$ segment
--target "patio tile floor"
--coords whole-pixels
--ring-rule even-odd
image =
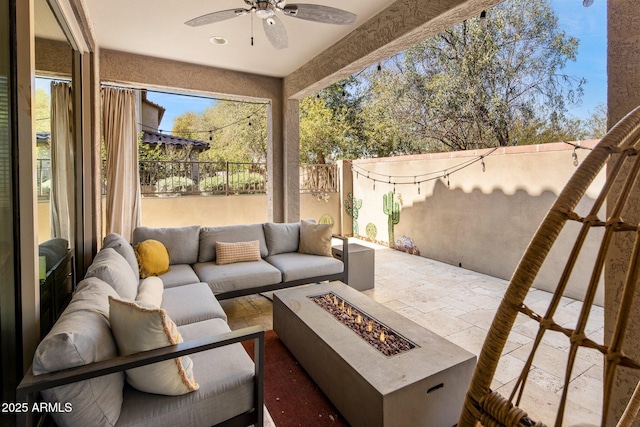
[[[477,355],[480,351],[490,325],[507,285],[507,281],[429,259],[404,253],[372,244],[375,249],[375,288],[363,292],[375,300]],[[545,334],[543,347],[534,360],[522,406],[532,418],[548,422],[555,417],[555,397],[561,395],[568,340],[555,334]],[[594,351],[580,348],[572,375],[564,424],[569,426],[580,423],[600,424],[601,391],[603,366],[602,357]],[[537,323],[520,314],[503,352],[492,386],[507,397],[524,364],[537,329]],[[261,324],[265,329],[272,329],[272,314],[271,301],[260,294],[220,301],[229,318],[229,324],[232,329]],[[581,307],[581,302],[564,297],[555,320],[569,326]],[[590,336],[602,340],[604,323],[602,307],[593,307],[588,328]],[[526,301],[540,310],[545,308],[551,294],[540,290],[532,290]],[[369,244],[358,240],[359,244]]]

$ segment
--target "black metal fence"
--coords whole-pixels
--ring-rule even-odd
[[[146,160],[139,163],[141,195],[151,197],[164,197],[188,195],[220,195],[265,194],[267,189],[267,174],[266,163],[219,162]],[[320,165],[306,164],[300,166],[300,193],[338,193],[337,165]],[[37,159],[38,195],[40,199],[48,199],[49,193],[48,183],[51,175],[50,161],[45,159]],[[103,162],[103,194],[106,194],[106,168]]]

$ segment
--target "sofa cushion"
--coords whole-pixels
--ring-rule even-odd
[[[303,254],[302,253],[284,253],[268,257],[265,260],[280,270],[282,273],[284,281],[291,281],[333,274],[338,274],[342,272],[344,268],[343,262],[331,257]]]
[[[109,312],[112,330],[117,346],[120,355],[128,355],[176,344],[183,342],[176,325],[167,315],[165,310],[150,306],[140,302],[132,302],[109,297]],[[197,390],[199,386],[194,380],[193,371],[193,364],[190,357],[185,356],[132,369],[126,370],[126,377],[129,384],[138,390],[150,393],[169,395],[181,395]]]
[[[112,286],[116,291],[120,297],[130,300],[134,300],[137,294],[138,284],[139,280],[136,274],[132,271],[128,262],[112,248],[103,248],[95,257],[88,269],[85,278],[92,277],[97,277]]]
[[[162,280],[157,277],[153,276],[144,279],[139,282],[138,293],[135,299],[136,301],[145,303],[155,307],[161,307],[163,299],[163,293],[164,289]]]
[[[221,265],[242,262],[248,262],[261,260],[260,248],[258,239],[253,241],[228,243],[226,242],[216,242],[216,264]]]
[[[240,343],[190,355],[194,362],[194,372],[200,385],[199,391],[179,396],[162,396],[140,392],[125,385],[123,409],[117,426],[157,427],[162,426],[211,426],[253,409],[254,364]],[[185,341],[213,336],[229,332],[227,324],[220,318],[178,327]]]
[[[214,294],[235,290],[246,289],[280,283],[282,277],[279,270],[263,260],[253,262],[222,265],[217,265],[213,262],[205,263],[198,263],[193,266],[196,273],[202,282],[206,282],[209,286]]]
[[[300,223],[265,223],[263,226],[269,256],[289,252],[298,252],[300,234]]]
[[[165,289],[168,288],[202,282],[189,264],[175,264],[171,266],[170,272],[158,276],[162,281]]]
[[[160,241],[152,239],[148,239],[134,245],[134,250],[139,266],[139,272],[140,278],[146,278],[152,276],[157,276],[165,273],[169,271],[170,259],[169,253],[165,245]]]
[[[135,253],[133,248],[131,244],[122,236],[116,233],[109,233],[103,240],[103,248],[112,248],[122,256],[130,265],[135,274],[138,275],[139,273],[139,268]]]
[[[240,242],[258,240],[260,244],[260,253],[262,258],[266,257],[268,253],[262,224],[251,224],[247,225],[238,225],[214,227],[204,227],[200,230],[198,263],[216,261],[215,252],[215,243],[219,241],[224,242]]]
[[[118,355],[115,343],[110,329],[108,297],[118,297],[117,293],[110,285],[95,277],[81,280],[71,301],[51,330],[38,346],[33,358],[33,373],[37,375],[110,359]],[[124,372],[116,373],[42,391],[43,398],[49,402],[63,402],[72,404],[73,411],[66,413],[51,413],[57,426],[114,426],[119,417],[121,410]]]
[[[170,318],[179,326],[211,319],[216,318],[227,320],[227,316],[209,287],[206,283],[196,283],[187,285],[165,289],[161,308],[165,309]]]
[[[44,256],[46,261],[46,270],[49,271],[54,267],[56,263],[64,257],[68,249],[68,240],[61,238],[54,238],[44,242],[39,245],[39,256]]]
[[[333,224],[314,224],[310,222],[302,220],[300,227],[300,240],[298,252],[305,254],[318,255],[332,257],[331,247],[332,231]]]
[[[198,242],[200,226],[194,224],[194,226],[163,228],[137,227],[133,233],[133,243],[135,244],[150,239],[158,240],[164,244],[169,252],[171,260],[171,264],[192,264],[197,262],[198,258]]]

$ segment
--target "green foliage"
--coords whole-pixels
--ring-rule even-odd
[[[237,172],[229,175],[229,193],[241,193],[245,194],[262,192],[264,185],[264,177],[262,174],[253,172]],[[219,174],[203,178],[199,181],[199,189],[202,194],[220,194],[226,192],[226,173],[220,172]]]
[[[349,192],[347,198],[345,201],[345,208],[348,214],[352,216],[353,222],[353,235],[359,235],[359,227],[358,222],[359,210],[362,206],[362,199],[355,199],[353,193]]]
[[[334,220],[332,216],[328,214],[325,214],[321,216],[318,222],[320,224],[334,224]]]
[[[35,128],[36,132],[51,132],[51,127],[50,115],[51,109],[51,99],[49,93],[43,88],[38,88],[35,92]]]
[[[388,216],[388,222],[389,244],[392,248],[394,243],[394,226],[399,222],[400,216],[400,207],[399,203],[394,201],[394,194],[391,190],[388,193],[383,195],[383,210],[384,214]]]
[[[186,112],[174,120],[173,135],[202,140],[209,143],[211,148],[200,154],[200,160],[218,162],[261,162],[266,161],[267,151],[267,128],[266,105],[222,100],[205,109],[202,113]]]
[[[193,192],[194,188],[194,185],[192,180],[188,178],[180,176],[169,176],[169,177],[158,180],[156,184],[156,192],[161,193],[176,193]]]
[[[366,227],[366,234],[368,238],[372,241],[376,241],[375,240],[377,236],[377,227],[372,223],[368,223]]]
[[[569,36],[558,27],[557,18],[547,0],[507,0],[488,11],[484,24],[477,18],[468,20],[416,45],[386,64],[382,72],[371,71],[367,75],[370,92],[363,107],[368,145],[373,140],[386,140],[386,149],[381,155],[434,151],[455,150],[580,139],[583,123],[565,117],[569,107],[580,102],[584,80],[562,73],[565,63],[576,59],[578,40]]]

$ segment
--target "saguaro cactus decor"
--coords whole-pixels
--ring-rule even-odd
[[[345,200],[345,208],[348,214],[352,216],[353,222],[353,232],[354,236],[359,234],[358,216],[359,210],[362,206],[362,199],[356,199],[350,191],[348,194],[347,200]]]
[[[400,207],[399,203],[394,201],[394,194],[391,190],[388,193],[383,195],[383,211],[388,217],[389,246],[393,248],[394,242],[394,225],[399,222],[400,214]]]

